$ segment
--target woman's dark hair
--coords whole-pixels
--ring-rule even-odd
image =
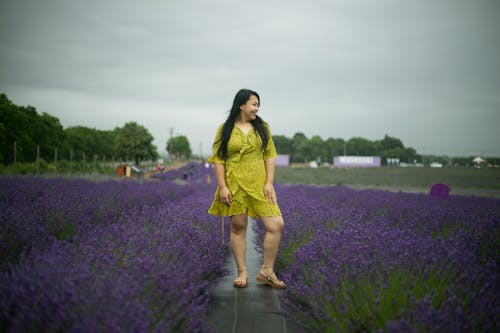
[[[240,89],[235,96],[231,110],[229,111],[229,115],[227,119],[223,125],[222,130],[221,136],[216,142],[222,141],[217,152],[218,157],[225,160],[227,159],[227,149],[230,136],[235,124],[236,119],[240,113],[240,106],[245,104],[249,100],[252,95],[256,96],[260,104],[260,98],[258,94],[254,91],[246,89]],[[263,148],[267,146],[269,132],[264,125],[264,121],[258,116],[256,116],[256,119],[252,120],[251,123],[253,127],[257,132],[261,139]]]

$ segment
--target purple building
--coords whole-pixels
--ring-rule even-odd
[[[333,160],[334,167],[381,167],[381,158],[377,156],[336,156]]]
[[[278,166],[289,166],[290,162],[290,155],[277,155],[275,159],[275,165]]]

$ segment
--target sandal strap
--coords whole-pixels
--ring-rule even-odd
[[[279,280],[274,272],[274,274],[269,273],[269,271],[267,270],[269,267],[262,265],[261,267],[266,279],[276,284],[284,284],[284,282]]]
[[[243,284],[247,281],[248,277],[246,278],[245,278],[238,276],[234,281],[235,283],[239,283]],[[238,267],[237,265],[237,269],[238,273],[242,273],[245,272],[246,274],[246,266]]]
[[[246,266],[238,267],[237,265],[237,269],[238,273],[244,273],[242,272],[246,273],[247,272],[246,270]],[[239,280],[243,281],[244,279],[240,277],[238,277],[234,280],[237,281],[235,280]]]

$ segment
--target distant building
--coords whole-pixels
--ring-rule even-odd
[[[334,167],[381,167],[381,158],[377,156],[336,156],[333,160]]]
[[[277,155],[275,159],[275,165],[278,166],[289,166],[290,162],[290,155]]]

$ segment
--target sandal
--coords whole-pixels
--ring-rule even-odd
[[[268,267],[263,265],[261,270],[258,275],[256,279],[259,282],[264,283],[274,288],[280,289],[284,289],[285,288],[285,284],[284,282],[279,280],[274,272],[270,273],[267,269]]]
[[[234,281],[233,283],[234,287],[240,288],[244,288],[248,286],[248,273],[246,279],[243,279],[243,278],[239,276],[241,272],[245,272],[246,274],[246,268],[244,265],[243,267],[239,267],[237,268],[238,272],[238,276]]]

